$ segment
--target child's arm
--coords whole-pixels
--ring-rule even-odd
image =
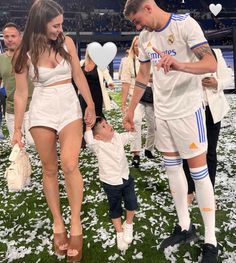
[[[125,145],[135,140],[137,136],[137,132],[135,131],[131,131],[133,132],[126,132],[119,134],[121,135],[121,139],[123,143],[123,145]]]
[[[86,130],[84,136],[84,138],[87,144],[88,148],[95,152],[96,152],[97,144],[96,145],[96,140],[94,138],[92,130],[90,126],[86,126]]]

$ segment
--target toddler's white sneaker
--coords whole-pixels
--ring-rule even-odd
[[[119,250],[123,251],[128,249],[128,244],[124,241],[123,236],[123,232],[117,232],[117,246]]]
[[[131,224],[127,224],[126,221],[123,224],[123,237],[124,241],[128,244],[132,243],[133,239],[133,223]]]

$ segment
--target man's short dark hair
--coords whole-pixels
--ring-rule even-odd
[[[125,17],[127,17],[131,14],[136,14],[138,12],[142,5],[146,0],[127,0],[125,5],[123,13]]]
[[[20,34],[21,31],[18,25],[12,22],[10,22],[6,23],[3,27],[2,30],[3,32],[6,28],[10,27],[14,27]]]

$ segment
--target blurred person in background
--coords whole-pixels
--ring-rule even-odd
[[[103,111],[111,110],[111,101],[109,95],[107,91],[106,85],[107,83],[108,88],[113,89],[114,89],[114,86],[113,81],[109,73],[108,69],[101,70],[90,57],[87,49],[86,48],[85,59],[80,61],[80,64],[83,72],[87,80],[89,87],[95,106],[95,108],[96,116],[105,117]],[[85,110],[87,106],[86,102],[80,94],[79,97],[83,114],[84,115]]]
[[[80,65],[88,83],[88,84],[93,101],[94,101],[95,109],[96,116],[99,116],[105,118],[104,112],[102,111],[107,111],[112,109],[112,106],[110,97],[107,91],[107,87],[114,90],[114,86],[113,81],[109,73],[108,69],[101,70],[94,62],[89,55],[88,50],[86,48],[85,59],[80,61]],[[86,107],[87,107],[86,101],[84,100],[83,96],[79,95],[79,99],[83,115],[84,117]],[[82,148],[86,148],[86,143],[83,137],[82,142]],[[86,128],[85,121],[83,124],[83,133],[85,132]]]
[[[6,115],[5,113],[7,127],[9,132],[10,138],[12,138],[14,131],[14,122],[15,118],[14,109],[14,93],[16,88],[16,84],[15,75],[13,70],[11,61],[14,53],[17,48],[21,42],[21,33],[19,28],[16,24],[12,23],[8,23],[2,29],[3,33],[3,37],[4,43],[7,49],[4,53],[0,54],[0,77],[3,83],[6,90]],[[26,144],[33,145],[34,143],[31,135],[29,131],[29,104],[31,100],[33,88],[32,82],[29,81],[28,86],[29,84],[29,91],[27,101],[26,110],[24,114],[22,129],[23,136],[24,134]]]
[[[136,168],[138,168],[140,164],[140,154],[142,146],[141,130],[142,128],[142,120],[144,116],[146,121],[147,127],[147,132],[146,136],[145,149],[144,153],[147,158],[151,159],[155,158],[153,154],[154,147],[155,141],[155,130],[154,111],[152,89],[152,77],[150,77],[148,85],[151,92],[151,97],[152,97],[150,101],[143,100],[141,99],[136,108],[134,114],[134,119],[135,129],[137,132],[137,139],[130,144],[130,150],[133,154],[132,165]],[[139,54],[138,45],[138,36],[135,36],[132,41],[131,46],[129,49],[129,54],[127,58],[123,62],[121,73],[122,91],[121,99],[122,101],[121,109],[123,114],[125,114],[128,104],[132,97],[134,88],[135,79],[137,75],[139,69],[140,63],[138,59],[138,52]]]
[[[121,59],[118,72],[118,77],[120,81],[121,79],[121,74],[123,66],[124,61],[126,60],[129,54],[129,49],[126,49],[125,54],[126,55],[122,58]]]
[[[6,101],[6,91],[4,85],[3,87],[3,82],[1,82],[0,87],[0,140],[5,139],[4,134],[3,136],[2,125],[3,116],[5,115]]]

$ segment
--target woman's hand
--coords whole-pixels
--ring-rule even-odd
[[[204,88],[208,88],[209,90],[209,88],[217,90],[218,84],[217,80],[213,77],[206,77],[202,79],[202,85]]]
[[[96,120],[96,118],[95,110],[94,106],[87,106],[86,111],[85,109],[85,114],[84,118],[86,126],[94,127],[93,126],[95,122]]]
[[[11,142],[12,145],[18,144],[20,148],[23,148],[24,147],[24,143],[22,143],[22,133],[20,129],[15,129],[14,132]]]

